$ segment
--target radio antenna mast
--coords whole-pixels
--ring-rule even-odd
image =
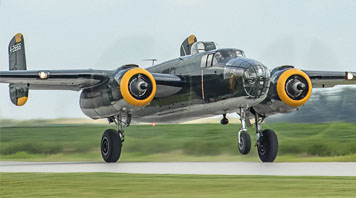
[[[152,65],[154,65],[154,63],[158,60],[154,58],[150,58],[152,59],[145,59],[142,61],[152,61]]]

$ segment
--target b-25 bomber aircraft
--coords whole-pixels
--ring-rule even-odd
[[[249,120],[254,118],[255,122],[257,140],[256,145],[261,162],[274,162],[278,152],[278,140],[275,132],[270,129],[262,130],[261,124],[269,116],[280,113],[288,113],[304,105],[311,96],[312,88],[323,88],[341,85],[356,84],[356,72],[342,71],[338,72],[301,70],[289,65],[280,66],[270,70],[260,62],[246,57],[244,51],[233,48],[217,49],[215,43],[198,41],[193,34],[184,40],[180,48],[180,57],[144,69],[135,64],[127,64],[113,70],[94,70],[90,69],[72,70],[27,70],[23,35],[19,33],[13,37],[8,47],[9,57],[9,71],[0,71],[0,83],[9,83],[10,97],[12,103],[18,106],[24,105],[28,98],[29,90],[66,90],[81,91],[80,100],[80,108],[85,115],[93,119],[99,119],[106,118],[109,122],[117,124],[117,130],[107,129],[104,133],[101,140],[101,152],[103,159],[107,162],[117,162],[121,154],[121,150],[124,139],[124,128],[129,126],[132,119],[142,122],[177,122],[216,115],[222,115],[221,124],[228,125],[227,113],[238,113],[241,121],[241,127],[238,132],[238,149],[241,154],[248,154],[251,148],[250,136],[247,132],[247,128],[252,126]]]

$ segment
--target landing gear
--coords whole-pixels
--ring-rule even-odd
[[[260,118],[260,117],[257,113],[253,113],[255,114],[255,117],[256,133],[257,145],[256,143],[259,157],[262,162],[273,162],[277,156],[278,152],[278,139],[276,133],[272,130],[271,129],[261,130],[261,126],[264,120],[264,117]]]
[[[274,131],[269,129],[262,131],[262,136],[261,136],[257,147],[258,149],[258,154],[262,162],[273,162],[275,159],[277,155],[278,151],[278,140],[276,135]]]
[[[266,117],[262,117],[251,108],[250,112],[255,115],[256,135],[257,142],[256,144],[259,157],[262,162],[273,162],[277,156],[278,152],[278,139],[276,134],[273,130],[267,129],[262,131],[261,126],[265,118]],[[238,141],[239,139],[238,148],[240,153],[244,155],[248,154],[251,148],[251,140],[249,134],[247,133],[246,120],[250,118],[246,117],[246,109],[240,107],[240,112],[241,128],[238,134]]]
[[[108,118],[109,123],[114,122],[117,126],[118,127],[117,131],[113,129],[107,129],[104,133],[101,140],[101,153],[103,158],[105,162],[116,162],[119,160],[121,153],[122,144],[124,141],[124,132],[123,128],[129,126],[131,120],[131,116],[130,114],[126,114],[125,119],[121,114],[119,115]]]
[[[246,121],[246,116],[245,109],[241,108],[240,110],[240,114],[241,128],[238,133],[238,148],[240,153],[244,155],[246,155],[250,152],[251,148],[251,140],[250,136],[247,132]]]
[[[251,142],[250,135],[246,132],[244,131],[240,133],[240,137],[239,141],[240,139],[238,146],[239,152],[244,155],[246,155],[250,152],[251,148]]]
[[[227,125],[229,122],[230,121],[226,118],[226,114],[223,114],[223,117],[221,121],[219,122],[223,125]]]
[[[101,153],[103,158],[105,162],[117,162],[121,155],[122,141],[119,134],[116,130],[111,129],[107,129],[104,133],[101,140]]]

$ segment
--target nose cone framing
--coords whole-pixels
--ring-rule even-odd
[[[244,69],[243,77],[242,77],[244,89],[247,95],[254,98],[258,98],[262,97],[266,95],[269,89],[270,83],[270,73],[267,67],[263,65],[263,64],[255,60],[246,58],[237,58],[229,61],[226,65],[227,66],[231,67],[235,67],[239,69]]]

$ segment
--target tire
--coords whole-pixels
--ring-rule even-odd
[[[240,142],[242,142],[238,144],[238,148],[240,153],[244,155],[248,154],[250,152],[251,148],[251,141],[250,136],[247,132],[243,131],[240,134]]]
[[[262,136],[258,146],[257,148],[259,157],[262,162],[273,162],[277,156],[278,152],[278,140],[277,136],[273,130],[267,129],[262,132]]]
[[[101,153],[103,158],[105,162],[117,162],[119,159],[121,154],[122,142],[120,136],[118,132],[112,129],[107,129],[104,133],[101,140]]]

